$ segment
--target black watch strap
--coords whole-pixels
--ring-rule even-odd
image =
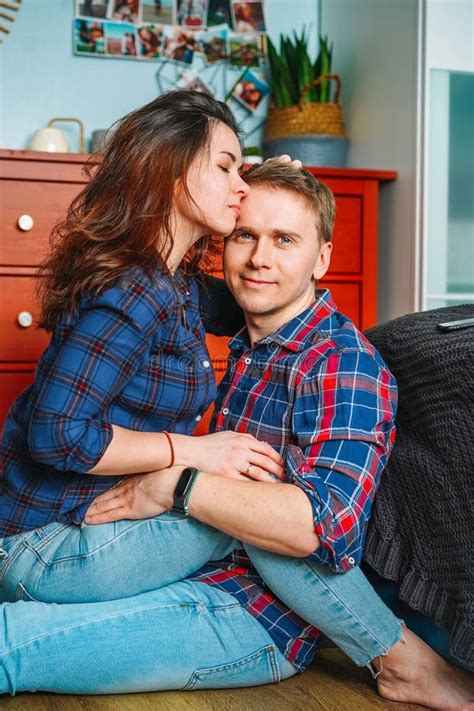
[[[197,468],[191,467],[186,467],[181,474],[175,489],[173,497],[173,505],[171,510],[189,516],[189,512],[188,503],[191,491],[200,472]]]

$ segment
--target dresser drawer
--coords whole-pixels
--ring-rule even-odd
[[[0,298],[0,329],[2,336],[0,343],[0,361],[8,361],[33,362],[37,360],[48,343],[50,337],[45,331],[36,327],[36,323],[39,316],[39,307],[36,302],[34,292],[35,278],[30,276],[2,276]],[[28,326],[28,314],[32,317],[33,323]],[[24,326],[20,325],[19,319],[23,321]]]
[[[331,260],[330,273],[353,274],[360,274],[362,266],[362,202],[360,197],[344,196],[336,196],[336,217],[333,236],[333,249]]]
[[[0,189],[2,193],[2,213],[0,235],[0,263],[4,265],[27,266],[35,266],[44,259],[49,246],[48,239],[53,227],[65,214],[71,202],[83,187],[84,183],[78,183],[18,180],[3,179],[0,183]]]
[[[336,304],[338,311],[345,315],[353,321],[357,328],[361,329],[361,286],[357,283],[353,283],[333,282],[329,279],[325,279],[320,283],[321,288],[325,288],[330,289],[333,298]]]
[[[34,381],[34,370],[32,369],[29,371],[0,372],[0,430],[2,430],[7,413],[15,399]]]

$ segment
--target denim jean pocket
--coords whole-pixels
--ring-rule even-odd
[[[188,682],[182,689],[188,691],[193,690],[217,688],[227,688],[253,686],[277,682],[281,679],[273,645],[268,645],[247,656],[233,662],[197,670],[192,674]]]
[[[17,586],[16,590],[15,601],[25,601],[38,602],[38,600],[31,596],[26,589],[20,581]]]

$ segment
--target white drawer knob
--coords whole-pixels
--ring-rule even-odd
[[[33,323],[33,317],[31,313],[27,311],[23,311],[18,314],[17,319],[19,325],[24,328],[29,328]]]
[[[34,224],[34,220],[33,219],[30,215],[26,214],[24,214],[19,217],[17,221],[18,226],[21,230],[25,232],[29,231],[33,228]]]

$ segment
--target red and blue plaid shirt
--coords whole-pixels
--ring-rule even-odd
[[[329,292],[321,290],[314,305],[276,331],[250,346],[245,329],[230,342],[231,354],[226,374],[220,386],[213,423],[217,431],[226,429],[249,433],[273,446],[285,458],[287,481],[302,489],[311,500],[315,531],[322,542],[311,558],[340,574],[360,563],[373,499],[394,442],[397,393],[395,380],[375,349],[345,316],[338,313]],[[193,575],[191,579],[213,585],[233,595],[265,627],[287,659],[299,669],[304,669],[314,655],[319,633],[275,597],[252,567],[245,551],[239,549],[222,561],[212,562]]]
[[[154,432],[166,430],[192,435],[197,422],[216,396],[215,379],[205,341],[204,322],[208,331],[220,335],[234,333],[243,323],[242,315],[222,281],[208,276],[204,281],[186,280],[179,272],[173,277],[156,272],[151,278],[138,269],[132,269],[120,277],[115,285],[95,296],[84,296],[75,313],[63,313],[48,346],[37,365],[34,383],[22,393],[12,406],[5,423],[2,441],[3,472],[0,481],[0,537],[46,525],[52,521],[81,523],[91,500],[118,481],[119,477],[92,476],[87,473],[101,458],[112,438],[112,423],[132,430]]]

